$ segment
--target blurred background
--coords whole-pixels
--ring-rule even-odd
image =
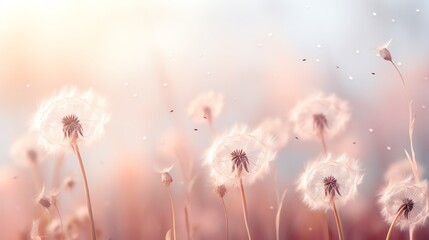
[[[225,98],[225,110],[213,124],[217,132],[228,130],[238,122],[254,127],[267,117],[287,118],[289,112],[298,101],[318,92],[333,93],[350,103],[352,117],[344,132],[328,142],[329,150],[339,154],[345,152],[361,161],[365,174],[358,198],[341,210],[347,239],[379,239],[385,236],[388,226],[380,216],[376,195],[384,183],[383,175],[389,165],[405,158],[404,149],[409,147],[407,103],[400,80],[393,66],[379,57],[376,48],[392,39],[389,50],[408,84],[416,115],[415,148],[418,162],[428,170],[429,106],[429,2],[415,0],[405,1],[339,1],[278,1],[194,1],[68,1],[64,0],[0,1],[0,150],[0,239],[28,239],[35,210],[33,198],[41,191],[34,187],[31,170],[16,164],[10,156],[10,149],[14,141],[27,132],[40,102],[65,86],[75,86],[82,90],[91,88],[107,98],[111,118],[103,138],[93,145],[81,148],[93,196],[95,219],[102,239],[163,239],[171,224],[171,214],[167,192],[160,180],[160,174],[153,170],[156,160],[174,161],[172,191],[177,207],[178,239],[187,239],[183,208],[187,200],[192,239],[223,239],[224,223],[221,202],[212,192],[206,169],[202,164],[204,153],[211,141],[208,125],[194,123],[187,113],[187,106],[196,95],[211,90],[222,93]],[[270,175],[247,188],[250,224],[256,239],[275,239],[276,189],[289,188],[285,200],[280,231],[282,239],[317,239],[321,236],[320,214],[309,211],[295,191],[295,181],[307,163],[321,153],[320,142],[297,140],[291,131],[288,144],[279,151],[277,162],[278,185]],[[77,161],[71,151],[66,153],[61,178],[72,176],[77,182],[75,189],[59,194],[60,210],[65,219],[85,203]],[[246,239],[246,234],[241,213],[240,197],[237,189],[231,189],[225,200],[230,214],[230,239]],[[193,191],[186,195],[187,180],[181,172],[171,146],[177,144],[198,176]],[[52,177],[56,157],[51,156],[41,167],[47,188],[53,186]],[[429,237],[427,225],[415,234],[422,239]],[[331,235],[337,237],[332,215],[328,213]],[[408,233],[395,230],[394,237],[405,237]]]

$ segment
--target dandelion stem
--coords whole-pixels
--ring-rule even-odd
[[[176,229],[175,212],[174,204],[173,200],[170,186],[168,184],[167,188],[170,200],[172,211],[172,218],[173,230],[173,234],[174,240],[176,240]]]
[[[337,210],[333,196],[330,201],[331,208],[334,214],[335,219],[337,227],[338,236],[339,240],[343,240],[344,239],[343,234],[343,229],[340,217]]]
[[[41,171],[38,163],[33,163],[32,166],[33,172],[36,180],[36,184],[35,182],[37,189],[38,187],[38,190],[43,188],[43,179]]]
[[[396,64],[392,61],[390,61],[395,68],[399,75],[405,88],[408,94],[408,91],[403,77],[399,69]]]
[[[322,131],[320,131],[319,135],[322,145],[324,154],[328,153],[327,152],[327,147],[324,134],[324,133],[323,129]]]
[[[226,233],[226,240],[230,239],[229,238],[229,229],[228,218],[227,209],[225,204],[224,199],[225,198],[221,197],[222,204],[224,212],[225,221]]]
[[[281,212],[285,196],[286,196],[287,190],[286,188],[283,192],[281,197],[278,203],[276,217],[275,221],[276,227],[276,240],[280,240],[280,230],[279,232],[280,224],[280,220]]]
[[[64,227],[61,215],[59,210],[56,204],[53,204],[55,208],[60,221],[62,233],[62,239],[65,239],[65,234]]]
[[[403,205],[398,211],[393,220],[389,228],[386,238],[386,240],[389,240],[392,232],[392,230],[394,226],[399,219],[400,216],[406,208],[406,205]]]
[[[78,145],[75,141],[71,141],[71,145],[79,161],[80,169],[84,185],[85,192],[89,217],[90,219],[90,223],[92,240],[96,240],[96,234],[94,220],[92,209],[91,201],[90,197],[90,193],[87,179],[83,163],[79,149]]]
[[[410,227],[409,230],[409,240],[413,240],[414,227]]]
[[[243,214],[245,222],[246,230],[247,230],[248,238],[249,240],[253,239],[251,238],[250,229],[248,223],[248,219],[247,206],[245,194],[244,189],[242,178],[241,177],[239,178],[240,186],[241,196],[242,200]]]
[[[188,240],[191,240],[191,235],[190,228],[189,219],[188,208],[187,206],[188,204],[186,199],[185,204],[184,210],[185,214],[185,218],[186,228]]]
[[[208,121],[209,128],[211,135],[212,139],[214,139],[216,135],[216,132],[213,126],[213,125],[212,121]]]

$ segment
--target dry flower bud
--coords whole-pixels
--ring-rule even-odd
[[[382,58],[387,61],[392,61],[392,57],[390,52],[387,48],[383,48],[379,50],[379,53]]]
[[[45,197],[41,197],[43,198],[40,198],[38,202],[39,202],[39,204],[46,208],[50,208],[50,207],[52,204],[50,200],[48,199],[50,198]]]
[[[171,176],[168,172],[163,172],[165,173],[162,173],[161,177],[161,181],[167,186],[169,186],[173,180]]]

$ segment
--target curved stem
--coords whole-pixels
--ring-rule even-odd
[[[241,196],[242,200],[243,214],[245,222],[246,230],[247,230],[248,238],[249,240],[253,239],[251,238],[250,229],[248,223],[248,219],[247,206],[245,194],[243,184],[242,178],[241,177],[239,178],[240,186]]]
[[[392,232],[392,230],[395,224],[399,219],[400,215],[402,214],[405,209],[405,205],[403,206],[399,209],[392,222],[389,228],[386,238],[386,240],[389,240]]]
[[[174,204],[171,191],[170,186],[167,186],[167,188],[170,200],[172,211],[172,218],[173,230],[173,234],[174,240],[176,240],[176,226],[175,215],[175,211]]]
[[[339,240],[343,240],[344,239],[343,234],[343,229],[340,217],[337,211],[337,210],[334,199],[333,197],[330,202],[331,208],[334,214],[335,219],[337,227],[338,236]]]
[[[91,201],[90,197],[90,193],[87,179],[83,163],[79,149],[78,144],[75,142],[71,142],[71,145],[73,149],[75,154],[77,157],[79,161],[80,169],[84,185],[85,192],[87,205],[90,222],[92,240],[96,240],[96,234],[94,220],[92,209]]]
[[[53,204],[53,205],[55,208],[60,221],[62,232],[62,239],[65,239],[65,234],[64,227],[61,215],[59,210],[56,204]]]
[[[225,219],[226,235],[226,240],[230,239],[229,238],[229,231],[228,216],[226,207],[223,196],[221,199],[224,212]]]
[[[185,217],[186,229],[188,240],[191,240],[191,236],[190,227],[189,219],[188,206],[187,208],[188,204],[186,199],[185,201],[185,204],[184,209]]]
[[[276,220],[275,218],[276,230],[276,240],[280,240],[280,220],[281,212],[285,196],[286,196],[287,190],[288,189],[285,189],[282,194],[281,199],[280,199],[277,207]]]

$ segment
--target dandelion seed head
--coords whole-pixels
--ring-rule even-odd
[[[384,176],[384,180],[387,182],[392,182],[390,183],[396,182],[400,182],[408,178],[413,175],[413,171],[411,167],[410,161],[407,159],[403,159],[398,161],[397,161],[390,165],[385,172]],[[418,170],[419,175],[422,176],[424,172],[423,166],[419,164],[417,164]]]
[[[222,185],[215,186],[214,191],[220,198],[222,198],[226,195],[227,191],[227,190],[226,186],[222,184]]]
[[[39,144],[36,134],[32,133],[28,133],[21,137],[12,144],[10,151],[10,155],[16,164],[27,167],[36,164],[40,164],[47,159],[47,152],[45,151],[43,146]]]
[[[223,110],[224,106],[224,98],[221,93],[217,93],[213,91],[211,91],[200,94],[193,99],[189,105],[187,111],[190,116],[194,122],[199,123],[211,122],[217,118]]]
[[[110,115],[106,111],[106,104],[104,99],[90,90],[84,92],[80,92],[75,88],[64,88],[45,101],[43,101],[35,115],[33,121],[33,129],[40,135],[39,140],[49,152],[55,152],[69,145],[71,141],[77,140],[81,143],[89,144],[93,142],[103,135],[105,124],[110,120]]]
[[[217,137],[207,151],[205,164],[209,167],[211,180],[219,185],[221,184],[228,185],[235,185],[237,178],[241,177],[245,182],[252,183],[257,179],[262,178],[269,169],[269,163],[275,159],[277,153],[272,148],[273,138],[268,134],[264,132],[259,128],[255,130],[249,130],[245,125],[236,126],[226,133]]]
[[[380,191],[379,203],[381,207],[381,213],[387,223],[390,224],[393,220],[400,209],[404,207],[403,214],[398,219],[397,223],[402,231],[411,227],[414,228],[424,224],[429,214],[428,185],[426,181],[416,182],[412,176],[401,181],[394,182],[390,182]]]
[[[274,150],[278,150],[286,146],[289,141],[290,137],[289,132],[289,127],[287,122],[280,118],[265,118],[259,125],[258,127],[264,132],[272,136],[273,136],[274,141],[272,146]]]
[[[329,203],[333,197],[336,203],[339,206],[346,204],[350,200],[354,198],[357,193],[357,186],[361,183],[363,176],[361,172],[360,167],[357,161],[344,154],[338,157],[334,157],[330,154],[320,156],[320,157],[308,165],[303,173],[299,178],[297,184],[297,189],[302,195],[304,203],[312,210],[328,210],[330,207]]]
[[[290,119],[294,126],[294,132],[299,138],[306,139],[318,138],[322,130],[325,137],[331,138],[341,132],[350,118],[349,107],[347,103],[334,95],[326,96],[322,94],[317,94],[298,103],[291,112]]]

